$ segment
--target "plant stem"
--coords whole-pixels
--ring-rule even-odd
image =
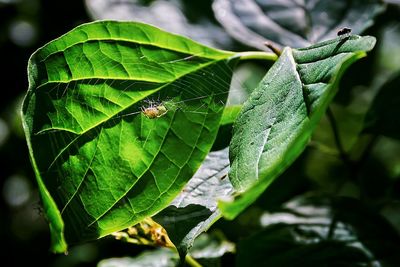
[[[346,152],[345,151],[342,144],[339,133],[336,120],[335,119],[332,111],[328,106],[327,113],[328,119],[331,125],[334,137],[335,143],[339,152],[339,155],[343,162],[347,165],[351,167],[352,164],[351,163]]]
[[[275,54],[270,52],[254,51],[246,51],[248,52],[243,52],[237,53],[237,57],[238,56],[240,60],[255,60],[253,59],[259,60],[263,60],[274,61],[279,57]]]
[[[282,51],[275,45],[271,42],[268,42],[268,41],[264,43],[271,51],[279,57],[280,56]]]
[[[188,254],[187,254],[185,258],[185,262],[190,266],[195,267],[201,267],[203,266],[199,263],[192,257]]]
[[[338,222],[337,216],[338,215],[334,214],[331,220],[330,227],[329,225],[329,230],[327,235],[327,239],[330,240],[332,240],[333,239],[335,230]]]
[[[369,141],[362,154],[359,160],[358,161],[357,167],[360,168],[362,167],[367,160],[374,146],[377,142],[379,138],[379,136],[378,134],[374,134]]]

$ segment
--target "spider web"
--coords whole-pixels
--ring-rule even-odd
[[[176,97],[172,97],[160,92],[155,93],[141,100],[135,107],[133,112],[125,113],[115,117],[117,118],[133,116],[143,113],[143,110],[154,107],[163,106],[169,111],[178,111],[185,113],[191,113],[206,114],[205,109],[209,103],[205,101],[211,95],[206,92],[197,92],[197,94],[193,94],[190,89],[190,82],[186,83],[180,83],[182,91],[192,95],[188,98],[183,100]],[[227,96],[225,103],[221,100],[220,104],[227,107],[230,106],[241,105],[246,100],[253,89],[255,89],[256,83],[262,79],[263,71],[261,67],[253,63],[245,63],[232,70],[233,74],[231,81],[229,85],[229,90],[226,90],[214,95],[216,97],[223,98]],[[220,84],[222,88],[227,86],[226,82],[217,78],[211,81],[214,83]],[[206,71],[201,75],[206,75],[214,77],[214,74]],[[170,63],[172,64],[177,61],[171,61]],[[181,60],[191,60],[189,58]]]
[[[128,80],[113,80],[109,85],[111,88],[116,83],[120,83],[119,87],[123,88],[117,98],[123,98],[125,93],[133,88],[140,89],[136,91],[138,100],[134,105],[130,105],[123,111],[118,114],[104,114],[109,118],[113,117],[117,118],[133,116],[142,113],[143,109],[152,106],[165,105],[169,107],[167,111],[174,110],[179,110],[182,112],[205,114],[204,108],[209,104],[206,100],[211,94],[205,90],[194,92],[191,89],[191,80],[178,80],[175,85],[175,92],[166,92],[162,90],[153,93],[145,89],[152,84],[140,81],[131,82]],[[234,74],[229,85],[225,81],[206,69],[192,76],[205,76],[210,77],[209,84],[217,84],[222,88],[229,87],[230,90],[220,91],[213,96],[222,99],[228,96],[226,101],[220,101],[223,106],[239,105],[243,103],[254,88],[256,83],[262,78],[263,72],[259,66],[247,62],[247,66],[240,65],[234,70],[227,66]],[[76,90],[77,84],[72,81],[65,84],[57,84],[49,91],[49,95],[54,95],[58,98],[66,100],[61,105],[68,105],[68,101],[74,101],[88,108],[83,112],[85,117],[95,116],[96,111],[84,102],[86,98],[75,97],[83,92],[83,90]],[[113,59],[104,57],[94,65],[107,66],[107,72],[112,73],[119,70],[119,63]],[[135,65],[139,69],[146,69],[146,72],[157,74],[165,72],[165,70],[145,63],[125,63],[126,65],[131,64]],[[178,66],[178,62],[189,62],[198,56],[188,56],[183,58],[162,62],[164,67],[170,64],[176,65],[173,69],[185,69],[187,65]],[[87,83],[95,88],[101,81],[101,79],[88,78]],[[84,56],[82,52],[72,64],[79,66],[82,64]],[[100,105],[107,105],[106,109],[114,110],[112,100],[105,103],[99,101]],[[43,128],[35,133],[38,134],[44,131],[57,129],[51,121],[52,129]],[[128,62],[130,57],[127,53],[120,56]],[[186,99],[180,99],[178,94],[187,94]],[[97,97],[100,99],[104,97],[103,92],[99,92]],[[101,48],[98,49],[92,54],[101,53]],[[74,92],[69,96],[64,96],[69,92]]]

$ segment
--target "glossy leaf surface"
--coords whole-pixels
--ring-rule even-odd
[[[233,53],[208,48],[184,37],[168,33],[149,25],[131,22],[100,21],[80,26],[36,51],[29,60],[29,89],[23,104],[23,120],[32,162],[52,234],[52,250],[62,252],[66,250],[65,236],[69,243],[98,238],[133,225],[142,219],[153,215],[171,202],[195,172],[209,151],[217,133],[232,75]]]

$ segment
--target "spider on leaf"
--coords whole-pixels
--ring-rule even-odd
[[[155,102],[149,102],[150,105],[145,107],[146,106],[142,106],[141,108],[141,112],[148,118],[151,119],[158,118],[166,114],[168,111],[166,107],[166,106],[161,103],[159,104]]]

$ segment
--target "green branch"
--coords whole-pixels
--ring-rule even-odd
[[[194,267],[201,267],[203,266],[199,263],[192,257],[188,254],[187,256],[186,254],[185,261],[189,266]]]
[[[258,51],[249,51],[245,52],[240,52],[235,55],[238,56],[240,60],[261,60],[276,61],[278,57],[275,53]]]

